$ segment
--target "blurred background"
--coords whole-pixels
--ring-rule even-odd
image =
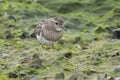
[[[14,80],[10,78],[15,78],[15,80],[30,80],[28,79],[24,79],[20,77],[21,72],[26,75],[30,76],[32,80],[57,80],[57,78],[61,78],[60,80],[103,80],[104,77],[97,78],[99,74],[103,76],[106,74],[111,77],[112,76],[116,77],[118,74],[113,71],[119,64],[120,58],[118,57],[120,52],[119,47],[120,49],[120,41],[113,40],[111,41],[112,36],[117,36],[117,38],[120,38],[120,32],[113,34],[115,29],[120,28],[120,0],[0,0],[0,56],[0,68],[1,66],[0,72],[0,76],[2,80]],[[40,46],[39,42],[35,38],[35,36],[33,32],[35,27],[39,23],[41,19],[49,18],[56,16],[60,16],[64,18],[66,31],[62,39],[54,46],[58,47],[50,52],[47,50],[42,51],[45,53],[46,57],[42,57],[40,53],[39,46]],[[43,61],[43,66],[41,69],[41,63],[38,70],[35,68],[29,66],[28,62],[32,62],[30,61],[33,60],[33,55],[37,54]],[[118,72],[120,71],[120,67],[117,67]],[[39,77],[31,77],[31,76],[35,75]],[[80,72],[73,72],[78,70]],[[73,79],[72,76],[76,77]],[[76,76],[79,75],[80,78]],[[110,67],[110,69],[107,68]]]

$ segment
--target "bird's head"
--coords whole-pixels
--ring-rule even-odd
[[[51,18],[51,19],[53,23],[53,28],[57,31],[64,31],[65,28],[63,24],[64,24],[64,22],[63,18],[59,17],[55,17]]]

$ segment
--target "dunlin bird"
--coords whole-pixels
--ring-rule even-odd
[[[53,44],[59,40],[60,40],[63,35],[64,29],[64,24],[63,26],[64,22],[63,18],[59,17],[54,17],[52,18],[41,20],[41,22],[36,26],[35,30],[35,34],[38,40],[42,43],[44,43]]]

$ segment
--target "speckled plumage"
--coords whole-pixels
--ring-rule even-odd
[[[51,18],[42,20],[41,21],[36,27],[35,30],[35,34],[38,40],[42,43],[53,43],[59,40],[60,40],[63,35],[64,29],[64,25],[63,27],[64,20],[60,17],[55,17]]]

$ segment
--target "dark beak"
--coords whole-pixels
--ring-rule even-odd
[[[63,25],[62,28],[65,32],[67,31]]]

